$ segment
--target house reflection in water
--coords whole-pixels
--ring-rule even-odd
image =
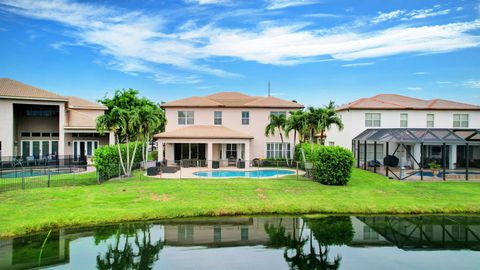
[[[268,245],[270,238],[264,225],[282,226],[285,230],[286,235],[298,236],[301,219],[292,217],[290,218],[235,218],[219,219],[192,221],[184,221],[168,223],[164,223],[165,239],[166,245],[173,246],[197,246],[216,247],[239,246]]]
[[[343,248],[381,247],[386,246],[396,247],[409,252],[419,250],[449,250],[464,249],[480,251],[480,217],[418,216],[405,217],[383,216],[348,217],[333,216],[307,219],[291,217],[252,218],[248,217],[181,220],[150,223],[128,223],[97,227],[87,227],[79,229],[68,229],[54,230],[29,236],[10,239],[0,239],[0,269],[24,269],[62,265],[67,268],[75,266],[70,250],[75,254],[83,253],[84,248],[95,250],[94,257],[87,260],[97,264],[96,268],[113,269],[121,266],[125,269],[144,269],[143,262],[152,265],[162,260],[162,250],[174,247],[196,246],[210,248],[250,246],[272,249],[284,249],[284,256],[278,259],[288,263],[290,267],[301,269],[308,262],[310,269],[318,269],[319,262],[311,268],[312,257],[332,269],[339,268],[342,254],[327,254],[330,246],[342,246],[336,252],[342,253]],[[76,243],[83,238],[82,246]],[[194,249],[182,252],[195,252]],[[124,266],[124,262],[132,263]]]

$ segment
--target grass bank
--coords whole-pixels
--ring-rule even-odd
[[[133,179],[113,181],[100,185],[72,186],[12,191],[0,193],[0,236],[9,236],[26,233],[51,227],[100,224],[112,222],[196,216],[244,215],[255,214],[359,213],[371,214],[448,213],[480,213],[480,183],[466,182],[403,182],[390,180],[382,176],[354,168],[352,179],[347,186],[324,186],[306,179],[297,180],[289,176],[278,179],[233,179],[223,180],[215,179],[169,180],[151,179],[137,173]],[[88,182],[88,173],[82,180]]]

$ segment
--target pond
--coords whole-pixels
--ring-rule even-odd
[[[480,216],[323,216],[314,218],[276,217],[240,217],[185,219],[142,223],[126,223],[96,227],[68,228],[48,231],[27,236],[0,240],[0,269],[27,269],[40,267],[50,269],[261,269],[480,269]]]

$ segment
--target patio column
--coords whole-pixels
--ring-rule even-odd
[[[421,144],[416,143],[414,146],[413,153],[414,158],[418,163],[420,163],[421,155]],[[415,161],[414,163],[414,169],[419,169],[419,164],[417,164]]]
[[[65,104],[61,103],[63,104],[59,105],[59,130],[58,149],[58,155],[61,156],[65,155],[65,132],[64,128],[65,124]]]
[[[158,161],[161,162],[164,160],[163,149],[164,151],[164,146],[163,142],[162,142],[158,140],[157,141],[157,145],[158,157]]]
[[[448,154],[449,154],[449,161],[448,168],[451,170],[456,169],[457,157],[457,145],[450,145],[449,148],[450,150]]]
[[[207,166],[208,168],[212,168],[213,152],[213,144],[212,142],[208,142],[207,145]]]
[[[250,166],[250,141],[248,141],[244,144],[245,150],[244,148],[245,160],[245,168],[247,168],[247,170]]]

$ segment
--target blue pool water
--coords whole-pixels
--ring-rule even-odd
[[[258,178],[271,177],[278,176],[291,175],[295,173],[294,171],[286,170],[264,169],[260,170],[244,171],[230,171],[226,170],[210,171],[201,171],[193,173],[195,175],[200,177],[219,178],[241,177],[250,178]]]

